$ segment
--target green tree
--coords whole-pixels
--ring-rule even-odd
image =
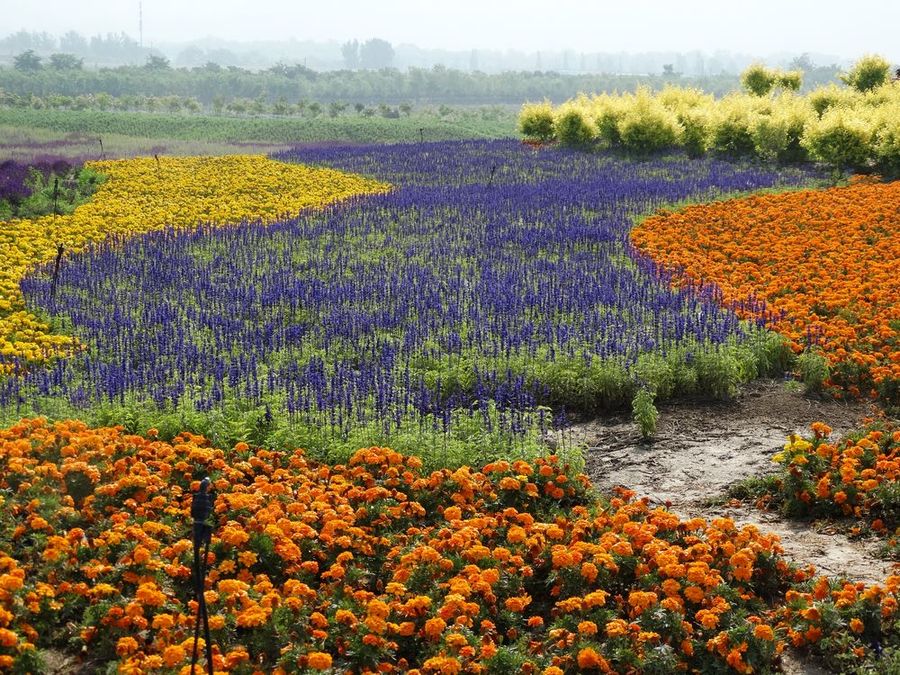
[[[345,67],[349,70],[354,70],[358,68],[360,63],[359,42],[354,39],[343,44],[341,48],[342,55]]]
[[[361,45],[359,49],[359,60],[362,67],[368,69],[374,69],[378,70],[392,67],[394,56],[394,50],[390,42],[377,38],[372,38]]]
[[[83,66],[83,58],[76,57],[74,54],[64,53],[55,53],[50,56],[50,66],[55,70],[81,70]]]
[[[164,56],[155,54],[151,54],[147,58],[144,68],[151,71],[163,71],[170,70],[171,68],[169,60]]]
[[[890,63],[882,57],[877,55],[867,55],[857,61],[847,73],[841,75],[841,80],[858,91],[863,92],[869,91],[885,84],[890,79]]]
[[[28,49],[14,57],[14,68],[22,72],[35,72],[42,69],[42,59],[32,49]]]

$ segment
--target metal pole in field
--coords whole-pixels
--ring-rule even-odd
[[[204,477],[198,490],[192,497],[191,513],[193,520],[193,576],[198,607],[195,625],[191,670],[191,675],[194,675],[198,659],[198,646],[201,621],[204,629],[205,651],[208,675],[214,675],[212,655],[212,648],[205,595],[206,564],[212,533],[212,527],[209,521],[215,498],[209,491],[211,482],[209,477]]]
[[[58,279],[61,261],[64,251],[64,245],[61,243],[57,243],[57,254],[55,260],[54,270],[51,284],[50,295],[51,301],[55,300]]]

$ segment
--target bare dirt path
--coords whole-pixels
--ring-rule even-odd
[[[792,433],[809,433],[809,424],[821,420],[833,428],[834,438],[860,425],[864,418],[877,412],[869,403],[809,399],[779,380],[763,380],[746,385],[733,401],[725,403],[680,403],[661,406],[657,435],[652,443],[644,443],[635,424],[628,417],[599,419],[575,425],[557,435],[557,443],[583,445],[587,472],[598,489],[607,493],[615,486],[622,485],[686,517],[730,517],[740,525],[750,524],[779,535],[786,558],[801,566],[811,564],[822,574],[867,583],[880,583],[897,568],[877,555],[878,542],[849,539],[832,526],[785,520],[775,513],[763,512],[752,507],[724,499],[728,487],[748,477],[761,476],[778,470],[771,458]],[[789,675],[822,675],[828,672],[789,650],[783,656],[781,667]]]
[[[707,518],[727,516],[742,524],[752,524],[779,535],[787,557],[800,565],[812,564],[823,574],[871,583],[881,583],[892,570],[892,564],[878,557],[876,542],[851,540],[833,528],[819,527],[811,523],[788,521],[773,513],[765,513],[751,507],[725,502],[723,498],[729,486],[745,478],[772,473],[778,468],[770,459],[792,433],[808,433],[811,422],[824,421],[834,429],[835,437],[861,424],[863,419],[875,412],[869,403],[809,399],[779,380],[763,380],[746,385],[734,401],[661,405],[657,436],[652,443],[644,443],[636,426],[627,418],[608,418],[577,424],[558,436],[558,443],[585,445],[586,471],[600,491],[608,492],[613,486],[622,485],[686,517],[701,516]]]

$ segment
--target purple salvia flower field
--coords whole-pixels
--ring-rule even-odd
[[[23,402],[38,410],[59,400],[71,405],[144,403],[163,409],[189,408],[206,411],[236,404],[265,411],[261,423],[282,412],[299,428],[313,429],[331,442],[364,427],[389,437],[409,424],[445,435],[470,426],[517,435],[561,423],[563,411],[589,413],[625,405],[648,372],[648,358],[665,369],[694,374],[671,386],[700,393],[720,359],[759,335],[721,307],[714,288],[672,289],[669,276],[635,253],[627,239],[634,217],[686,199],[705,199],[726,193],[810,182],[812,174],[796,169],[765,169],[710,159],[656,158],[641,162],[559,150],[535,150],[507,140],[373,146],[305,148],[281,154],[278,159],[331,166],[391,181],[397,188],[391,194],[354,199],[266,226],[253,223],[222,229],[201,225],[194,231],[166,232],[106,243],[66,262],[55,299],[51,300],[49,270],[39,270],[21,283],[30,304],[65,325],[89,347],[82,354],[2,383],[0,404]]]

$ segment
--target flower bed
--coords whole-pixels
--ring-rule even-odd
[[[143,158],[88,163],[89,168],[108,177],[90,201],[68,215],[5,222],[0,233],[0,259],[5,260],[0,275],[0,373],[17,372],[29,364],[57,354],[70,352],[77,342],[68,336],[53,334],[46,322],[26,310],[19,283],[29,268],[55,260],[61,244],[66,255],[110,237],[123,238],[155,230],[192,228],[201,223],[232,224],[247,220],[269,221],[357,194],[386,191],[387,185],[336,171],[284,164],[259,156],[232,156],[213,158]]]
[[[634,243],[643,252],[669,269],[680,271],[687,283],[714,284],[722,291],[724,301],[745,317],[761,318],[790,339],[796,351],[813,348],[822,350],[831,367],[831,383],[855,395],[879,394],[887,404],[900,404],[900,350],[897,345],[900,328],[900,278],[895,271],[900,252],[900,182],[881,184],[860,184],[821,191],[803,191],[759,196],[687,207],[679,212],[660,214],[645,220],[631,232]]]
[[[607,503],[592,498],[586,477],[574,475],[554,458],[422,474],[420,461],[383,448],[362,449],[346,465],[330,467],[309,462],[301,452],[252,451],[243,443],[230,450],[212,448],[201,438],[184,433],[171,443],[124,434],[119,428],[90,429],[78,422],[49,424],[27,419],[0,433],[0,548],[8,553],[0,559],[0,666],[35,661],[33,645],[86,651],[94,665],[117,660],[121,672],[186,672],[196,607],[190,593],[189,493],[208,472],[218,493],[207,590],[217,670],[239,673],[354,669],[359,672],[475,672],[654,671],[753,672],[773,664],[788,637],[798,644],[815,643],[826,634],[809,609],[838,601],[818,586],[807,599],[808,572],[792,570],[781,557],[776,537],[724,520],[683,519],[622,492]],[[853,660],[872,655],[872,639],[886,645],[896,637],[897,578],[890,578],[886,588],[861,589],[841,607],[842,617],[864,621],[862,632],[852,626],[840,652]],[[772,613],[787,598],[789,612]]]

